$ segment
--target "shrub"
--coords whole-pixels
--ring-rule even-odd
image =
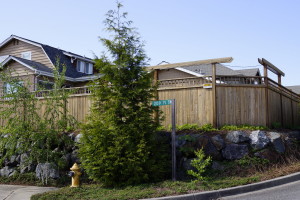
[[[206,178],[202,175],[205,173],[206,169],[210,164],[212,160],[212,159],[209,155],[206,159],[204,153],[203,148],[199,149],[200,150],[195,151],[196,158],[191,161],[191,165],[196,169],[196,171],[192,170],[188,170],[187,173],[192,176],[196,178],[196,181],[204,181],[205,179]]]
[[[153,113],[157,108],[151,106],[150,102],[154,97],[155,89],[152,85],[151,74],[147,72],[144,68],[148,60],[143,49],[143,45],[134,29],[130,25],[131,21],[123,21],[126,17],[126,13],[121,14],[119,9],[123,6],[118,3],[118,9],[107,13],[107,18],[105,22],[108,31],[112,33],[113,37],[111,40],[102,38],[101,40],[103,44],[108,50],[111,56],[111,60],[104,56],[100,59],[96,59],[95,66],[103,76],[94,82],[92,91],[94,100],[89,121],[83,127],[83,133],[82,142],[79,146],[79,155],[82,161],[82,165],[91,179],[98,181],[108,186],[135,184],[143,182],[153,181],[164,177],[163,174],[166,168],[161,160],[160,147],[156,146],[155,132],[159,124],[154,120]]]

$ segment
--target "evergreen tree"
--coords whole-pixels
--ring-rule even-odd
[[[145,70],[148,60],[144,50],[144,45],[135,29],[131,27],[132,22],[126,19],[127,13],[120,13],[122,5],[118,2],[116,10],[112,10],[107,13],[107,17],[105,21],[106,29],[109,33],[112,33],[111,39],[99,38],[107,49],[110,55],[101,57],[101,59],[97,59],[95,65],[103,76],[93,84],[94,102],[88,122],[83,128],[83,137],[80,144],[79,154],[81,158],[82,164],[90,178],[109,186],[131,184],[135,184],[148,181],[152,181],[161,176],[165,170],[163,166],[158,165],[159,159],[157,153],[158,148],[155,145],[155,133],[158,125],[153,118],[154,108],[150,104],[154,94],[155,89],[152,85],[151,74]]]

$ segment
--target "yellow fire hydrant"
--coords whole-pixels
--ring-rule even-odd
[[[70,174],[72,177],[72,183],[71,187],[79,187],[80,182],[79,179],[81,174],[79,166],[78,167],[77,163],[73,163],[75,164],[69,169],[71,170]]]

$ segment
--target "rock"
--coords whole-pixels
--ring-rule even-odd
[[[59,173],[55,164],[49,163],[39,163],[36,168],[36,177],[41,180],[47,180],[49,178],[55,179],[59,178]]]
[[[213,161],[212,164],[212,166],[211,166],[213,170],[217,170],[222,171],[226,168],[221,164],[219,163],[221,162]]]
[[[20,165],[20,173],[22,174],[30,172],[34,172],[36,168],[36,165],[32,164],[29,164],[25,166]]]
[[[74,140],[76,143],[80,143],[80,139],[81,139],[83,135],[82,134],[78,134],[75,138]]]
[[[197,140],[196,146],[195,150],[203,148],[205,155],[210,156],[215,160],[220,160],[222,159],[222,155],[217,149],[208,136],[200,136]]]
[[[72,152],[71,155],[71,165],[73,165],[75,163],[79,164],[80,163],[80,159],[79,161],[77,150],[76,150]]]
[[[7,165],[7,166],[14,167],[18,165],[19,164],[17,160],[17,155],[12,155],[14,156],[11,156],[8,164]]]
[[[276,162],[279,158],[279,154],[274,151],[273,151],[269,149],[265,149],[261,151],[255,153],[254,155],[260,158],[270,160],[268,161]]]
[[[76,137],[74,132],[73,132],[69,134],[68,133],[68,137],[70,137],[74,142],[75,138]]]
[[[191,162],[193,159],[184,159],[182,166],[185,171],[190,170],[196,170],[194,169],[196,168],[192,167]]]
[[[284,153],[285,151],[285,147],[280,134],[275,132],[270,132],[269,134],[269,138],[271,142],[274,147],[275,150],[280,153]]]
[[[249,138],[247,134],[243,131],[232,131],[228,133],[226,137],[226,140],[231,143],[239,143],[249,141]]]
[[[217,149],[218,150],[220,150],[224,148],[225,146],[225,142],[221,136],[220,135],[216,135],[216,136],[211,137],[211,140],[214,145]]]
[[[15,169],[8,166],[5,167],[0,170],[0,176],[7,177],[9,177],[15,174],[16,172],[16,170]]]
[[[247,145],[239,144],[229,144],[222,150],[222,154],[225,159],[232,160],[240,159],[244,157],[246,155],[248,155],[248,147]]]
[[[289,138],[297,140],[300,140],[300,131],[292,131],[287,133],[286,132],[286,136]]]
[[[20,160],[20,165],[25,165],[29,163],[29,157],[28,153],[23,153],[22,155],[21,153]]]
[[[255,149],[260,150],[258,149],[263,149],[265,147],[269,144],[270,140],[266,135],[267,134],[263,131],[258,130],[256,131],[252,131],[251,135],[250,133],[251,146]]]
[[[68,153],[64,155],[60,158],[63,160],[64,160],[67,166],[70,166],[75,163],[72,163],[72,160],[71,153]],[[75,158],[74,160],[76,160]]]

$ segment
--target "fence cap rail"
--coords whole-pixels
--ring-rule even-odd
[[[180,67],[195,65],[206,64],[223,63],[230,63],[234,60],[233,59],[232,57],[226,57],[222,58],[217,58],[213,59],[201,60],[189,62],[176,63],[170,64],[161,65],[153,66],[146,67],[147,70],[150,71],[158,69],[168,69]]]

